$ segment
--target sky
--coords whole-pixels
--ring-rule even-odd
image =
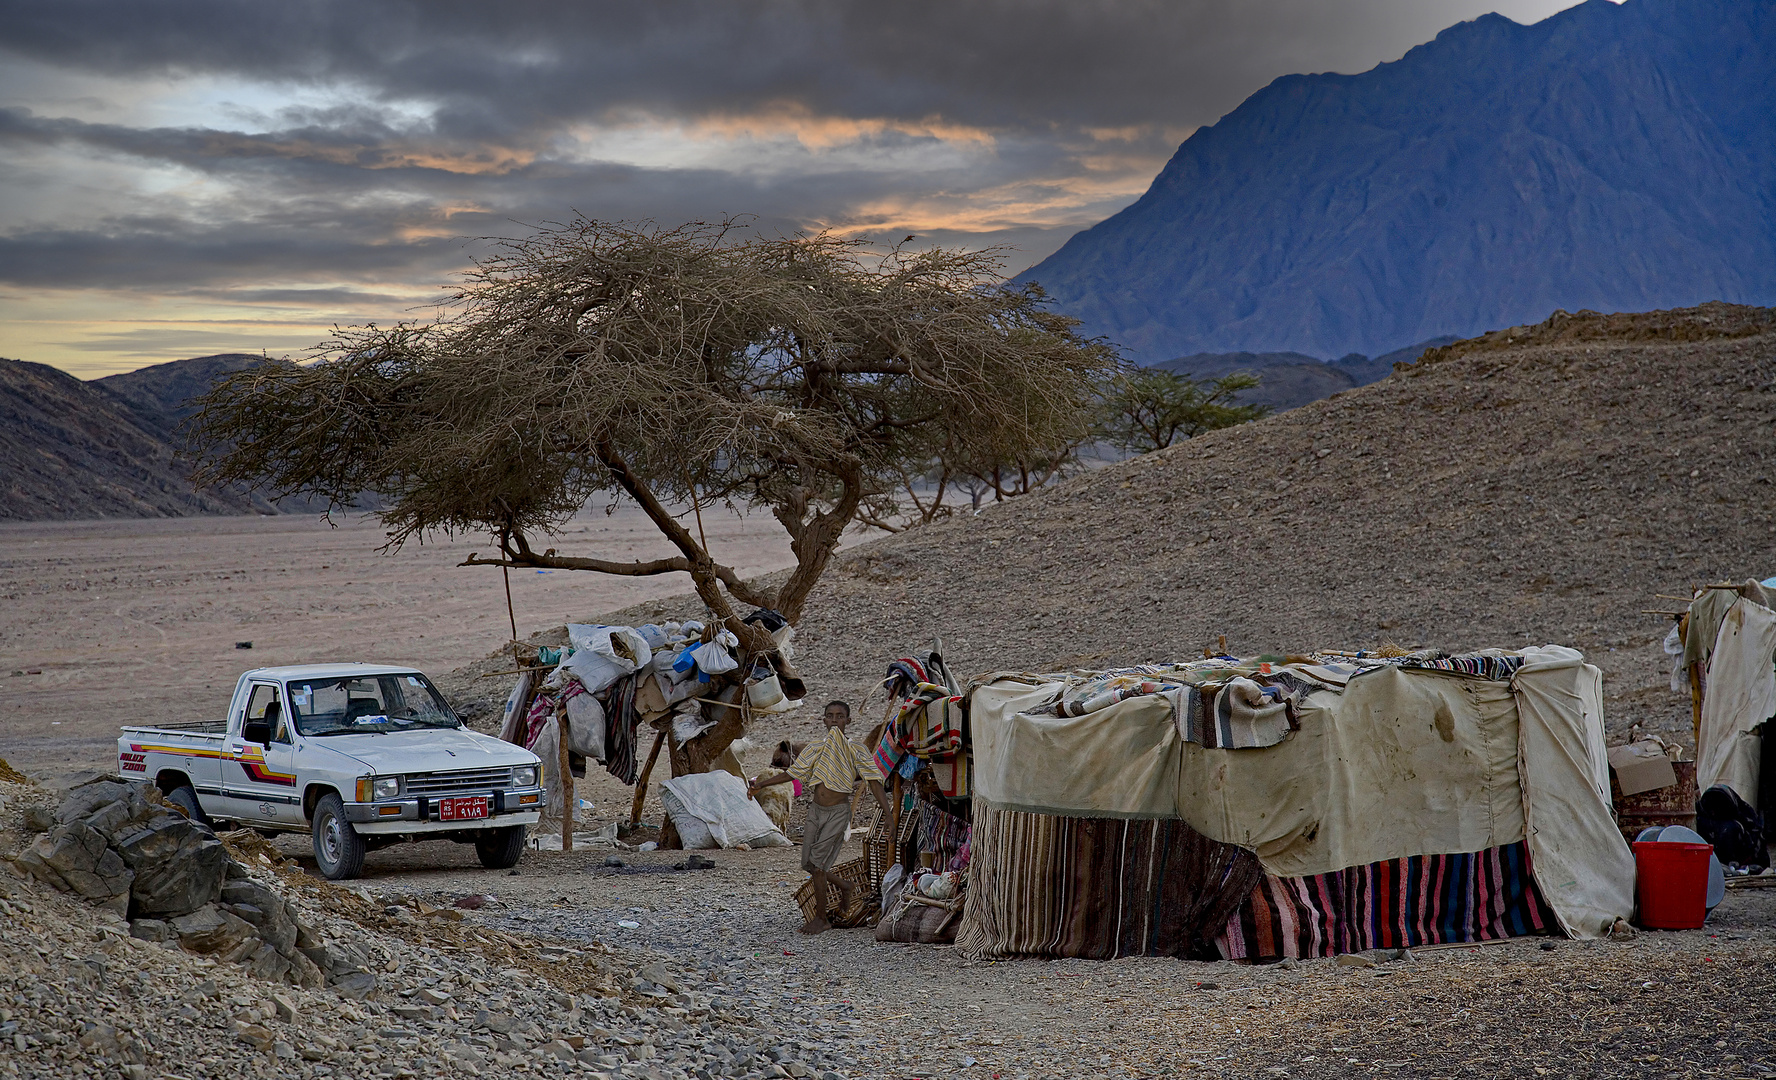
[[[453,279],[493,241],[569,215],[670,224],[742,215],[769,232],[828,231],[880,241],[1006,248],[1006,274],[1018,272],[1139,197],[1179,143],[1279,75],[1366,70],[1489,10],[1528,24],[1570,5],[1570,0],[995,0],[747,0],[584,2],[129,0],[0,0],[0,356],[51,364],[85,379],[218,351],[302,356],[336,325],[430,319]]]

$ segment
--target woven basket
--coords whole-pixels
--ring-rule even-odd
[[[829,889],[828,903],[837,902],[839,891],[835,880],[843,880],[855,886],[849,905],[826,916],[834,927],[849,927],[868,924],[879,909],[879,899],[876,895],[876,886],[869,878],[868,857],[852,858],[834,866],[827,874]],[[813,880],[811,876],[796,892],[795,899],[807,922],[816,918]]]

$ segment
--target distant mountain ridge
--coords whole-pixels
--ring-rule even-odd
[[[1312,356],[1373,355],[1439,335],[1463,336],[1541,319],[1551,309],[1648,310],[1715,300],[1776,304],[1776,4],[1766,0],[1590,0],[1528,27],[1492,14],[1450,28],[1398,60],[1357,75],[1323,74],[1282,77],[1185,141],[1142,198],[1020,276],[1043,284],[1060,309],[1148,364],[1189,353],[1294,351]]]
[[[1231,374],[1247,373],[1259,376],[1261,385],[1235,395],[1239,403],[1267,405],[1272,412],[1287,411],[1340,392],[1380,380],[1393,372],[1395,363],[1415,363],[1426,350],[1454,343],[1458,338],[1445,335],[1376,357],[1353,354],[1327,362],[1296,352],[1250,353],[1201,353],[1165,361],[1153,366],[1200,380],[1212,380]]]

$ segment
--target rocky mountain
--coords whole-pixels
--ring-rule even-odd
[[[108,517],[148,517],[308,511],[307,502],[286,500],[274,505],[261,494],[243,489],[196,490],[188,480],[189,464],[177,456],[185,441],[179,427],[196,409],[190,402],[228,373],[275,361],[249,354],[221,354],[166,363],[86,382],[49,366],[0,358],[0,521],[73,520]]]
[[[178,426],[196,412],[195,399],[208,392],[218,380],[235,372],[271,363],[266,357],[252,354],[229,353],[168,362],[94,380],[93,384],[127,404],[147,424],[175,441],[178,437]]]
[[[158,411],[142,410],[95,384],[45,365],[0,359],[0,520],[61,520],[103,517],[150,517],[250,512],[251,500],[238,494],[194,491],[169,439],[173,421]]]
[[[1528,27],[1493,14],[1452,27],[1399,59],[1358,75],[1320,74],[1282,77],[1183,143],[1141,200],[1075,238],[1023,277],[1043,283],[1062,309],[1148,363],[1195,352],[1293,351],[1315,356],[1381,353],[1438,335],[1464,335],[1540,319],[1551,309],[1648,310],[1718,299],[1755,304],[1776,303],[1776,5],[1764,0],[1590,0]]]
[[[1267,405],[1274,412],[1286,411],[1380,379],[1393,372],[1395,362],[1413,364],[1425,350],[1457,341],[1453,336],[1443,336],[1372,358],[1356,352],[1335,360],[1323,361],[1296,352],[1251,353],[1199,353],[1154,365],[1198,380],[1211,380],[1233,374],[1254,374],[1262,380],[1259,386],[1235,395],[1238,402]]]

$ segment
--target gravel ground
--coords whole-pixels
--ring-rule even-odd
[[[862,928],[803,938],[791,895],[802,879],[796,849],[714,852],[715,869],[675,871],[685,852],[616,853],[629,866],[606,868],[610,849],[529,853],[517,876],[489,877],[466,860],[441,868],[437,848],[422,845],[384,856],[372,884],[442,903],[469,890],[496,890],[501,906],[482,910],[487,923],[510,931],[553,936],[580,945],[598,942],[675,965],[720,971],[721,994],[739,1012],[795,1032],[828,1062],[855,1061],[858,1076],[990,1078],[1224,1076],[1314,1076],[1401,1070],[1412,1076],[1776,1076],[1776,1034],[1764,1019],[1776,1008],[1776,889],[1733,891],[1702,932],[1643,932],[1627,943],[1528,939],[1471,948],[1439,948],[1365,967],[1325,960],[1264,967],[1140,957],[1114,961],[966,961],[952,947],[879,944]],[[279,847],[299,857],[300,843],[288,838]],[[1534,1036],[1513,1040],[1529,1020]]]
[[[1642,933],[1629,942],[1515,941],[1482,947],[1432,950],[1363,967],[1330,960],[1264,967],[1157,959],[968,962],[951,947],[878,944],[861,928],[803,938],[791,895],[801,880],[796,849],[714,852],[711,870],[674,870],[684,852],[530,851],[516,874],[481,870],[465,848],[425,843],[375,853],[365,880],[344,888],[310,877],[300,837],[241,848],[254,876],[280,890],[331,940],[348,941],[374,958],[380,986],[366,1001],[261,982],[238,968],[133,939],[82,901],[0,874],[0,1076],[394,1078],[469,1075],[576,1075],[662,1079],[796,1076],[1029,1080],[1043,1077],[1310,1076],[1397,1072],[1413,1076],[1775,1076],[1776,889],[1733,891],[1702,932]],[[19,809],[52,801],[40,789],[0,784],[0,856],[23,845]],[[470,895],[487,898],[471,911],[453,905]]]

